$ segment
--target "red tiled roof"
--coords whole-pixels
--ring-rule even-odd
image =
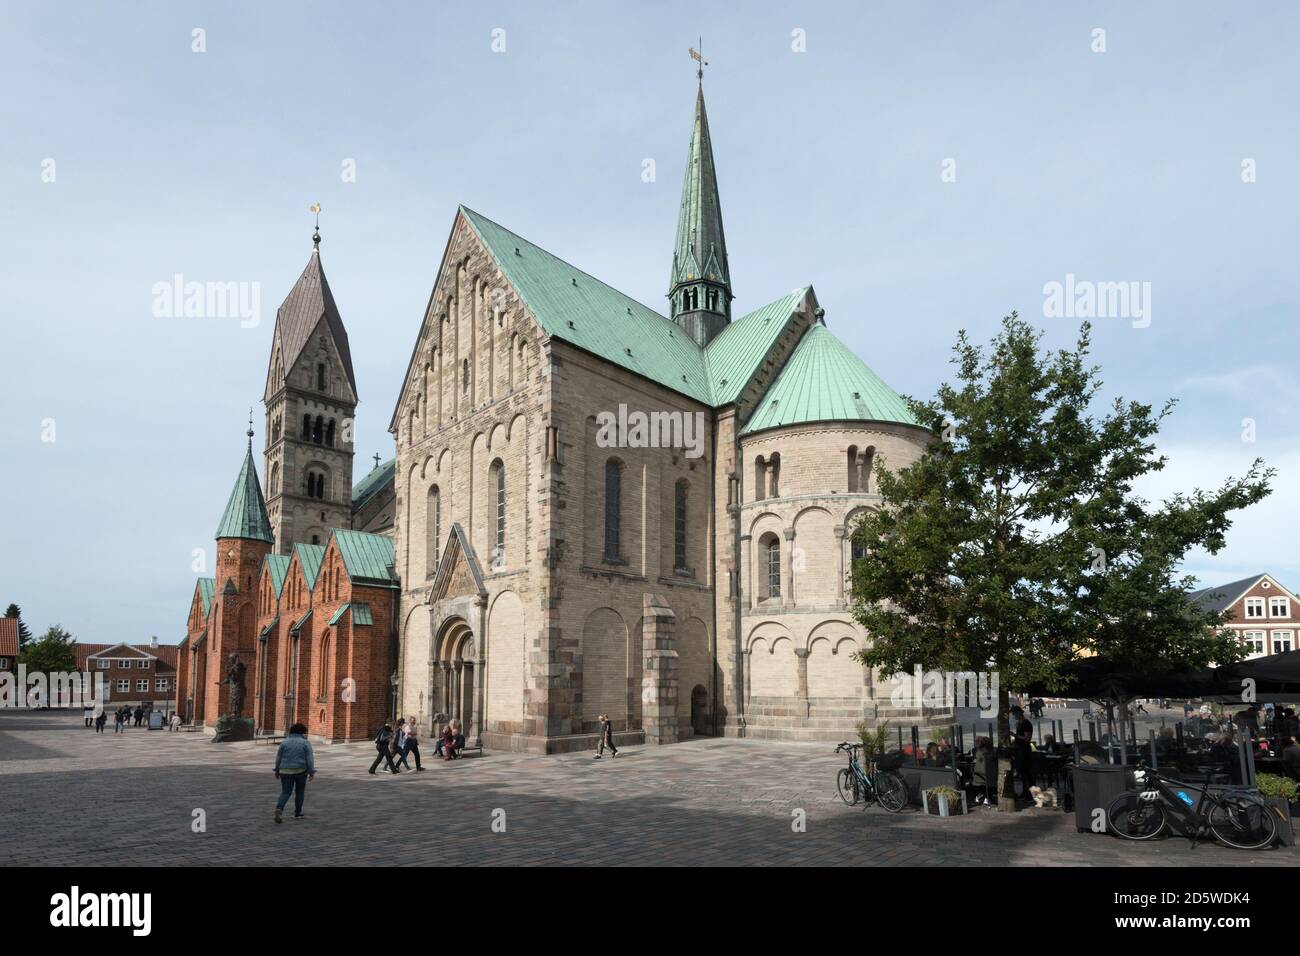
[[[17,657],[19,648],[19,620],[15,618],[0,618],[0,657]]]
[[[176,645],[163,645],[153,646],[149,644],[135,644],[126,646],[141,653],[154,656],[173,670],[177,667],[178,649]],[[76,651],[76,664],[77,670],[85,670],[87,661],[90,656],[123,645],[119,644],[91,644],[79,643],[75,645]]]

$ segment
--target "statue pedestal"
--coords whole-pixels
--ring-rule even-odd
[[[254,738],[253,718],[249,717],[220,716],[217,721],[216,730],[212,742],[227,742],[250,741]]]

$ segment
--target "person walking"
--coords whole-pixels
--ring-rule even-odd
[[[404,724],[404,734],[401,752],[401,759],[409,771],[408,755],[414,754],[417,772],[424,770],[418,745],[416,718],[411,714]]]
[[[307,728],[303,723],[295,723],[289,729],[288,734],[278,747],[274,770],[276,778],[281,782],[281,791],[274,814],[274,821],[278,824],[282,822],[283,811],[292,793],[295,803],[295,818],[302,818],[306,784],[316,776],[313,747],[306,738]]]
[[[406,757],[405,744],[407,733],[407,722],[405,718],[399,718],[390,752],[396,766],[404,766],[409,772],[410,764]]]
[[[101,710],[95,719],[95,726],[96,732],[102,734],[107,718],[107,713]]]
[[[178,732],[181,725],[181,718],[179,712],[174,712],[170,718],[169,727],[169,732]]]
[[[124,722],[124,711],[120,707],[115,713],[115,734],[123,732]]]
[[[599,718],[601,723],[600,732],[600,738],[598,746],[598,752],[593,759],[601,759],[606,746],[610,749],[612,757],[618,757],[618,751],[614,743],[612,724],[607,714],[601,714]]]
[[[90,706],[83,709],[84,726],[88,728],[92,726],[94,721],[94,710]]]
[[[376,769],[381,762],[387,761],[387,771],[393,774],[401,773],[394,764],[390,750],[390,744],[393,738],[393,729],[391,723],[385,723],[376,736],[374,741],[377,751],[377,755],[368,772],[372,774],[376,774]]]

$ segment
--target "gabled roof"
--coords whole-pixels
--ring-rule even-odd
[[[277,599],[281,596],[284,583],[292,557],[286,555],[270,554],[265,558],[264,563],[271,576],[272,585]]]
[[[215,539],[247,539],[263,541],[274,544],[274,539],[257,475],[251,448],[251,431],[245,458],[215,535]]]
[[[846,346],[835,337],[820,321],[810,327],[741,433],[748,434],[775,427],[822,421],[875,421],[917,426],[917,422],[906,403]]]
[[[488,250],[505,277],[548,336],[561,340],[705,404],[712,404],[702,351],[681,328],[669,319],[481,215],[461,205],[460,211]]]
[[[813,290],[809,286],[797,289],[729,324],[709,343],[704,352],[713,405],[718,407],[735,402],[786,326],[789,319]]]
[[[332,536],[337,545],[350,580],[355,583],[397,587],[390,569],[394,564],[394,553],[393,540],[387,536],[343,529],[333,529]]]
[[[159,661],[159,670],[176,668],[180,645],[160,644],[156,646],[150,644],[132,645],[124,642],[113,644],[75,644],[74,648],[77,670],[87,670],[87,661],[96,658],[137,657]],[[126,650],[134,653],[127,654]]]
[[[196,583],[196,589],[202,601],[203,614],[206,619],[210,609],[215,589],[215,578],[199,578]]]
[[[322,318],[326,321],[338,352],[354,396],[359,398],[347,334],[324,273],[320,258],[318,246],[314,245],[306,267],[277,312],[276,331],[282,350],[283,369],[287,372],[293,368]]]
[[[730,294],[729,271],[711,139],[701,85],[697,95],[694,123],[685,172],[669,286],[670,292],[680,283],[703,277],[722,283]]]
[[[393,458],[375,467],[352,488],[352,508],[354,512],[361,509],[373,496],[394,479],[396,471],[396,459]]]
[[[1262,573],[1225,584],[1201,589],[1188,593],[1188,600],[1203,610],[1219,612],[1225,611],[1240,600],[1262,580],[1267,579],[1279,588],[1284,595],[1293,599],[1300,600],[1297,596],[1288,590],[1270,574]]]
[[[325,546],[299,543],[294,545],[294,553],[297,557],[302,568],[308,592],[312,590],[319,573],[325,552]]]
[[[19,637],[18,618],[0,617],[0,657],[13,658],[19,654]]]

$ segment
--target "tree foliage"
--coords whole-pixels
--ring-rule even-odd
[[[1266,497],[1273,472],[1257,460],[1244,477],[1227,480],[1214,492],[1193,490],[1154,506],[1134,492],[1135,481],[1166,466],[1153,442],[1174,401],[1160,407],[1116,398],[1100,415],[1092,409],[1102,383],[1098,367],[1088,365],[1091,329],[1084,323],[1074,348],[1040,353],[1040,333],[1012,312],[986,350],[972,343],[963,330],[954,348],[955,384],[943,384],[932,401],[908,400],[918,421],[936,436],[921,461],[893,472],[884,461],[878,471],[882,508],[867,513],[852,532],[868,554],[852,566],[854,613],[873,640],[858,658],[889,673],[913,669],[996,671],[1002,695],[999,717],[1005,735],[1005,692],[1039,683],[1067,691],[1063,668],[1077,657],[1094,652],[1129,668],[1178,670],[1239,659],[1240,646],[1217,627],[1223,615],[1194,608],[1185,598],[1193,579],[1178,575],[1181,560],[1195,546],[1215,554],[1222,546],[1234,512]]]
[[[75,640],[71,634],[56,624],[51,626],[43,636],[30,644],[20,653],[19,661],[26,665],[28,672],[43,672],[48,674],[62,672],[72,672],[76,666]]]

